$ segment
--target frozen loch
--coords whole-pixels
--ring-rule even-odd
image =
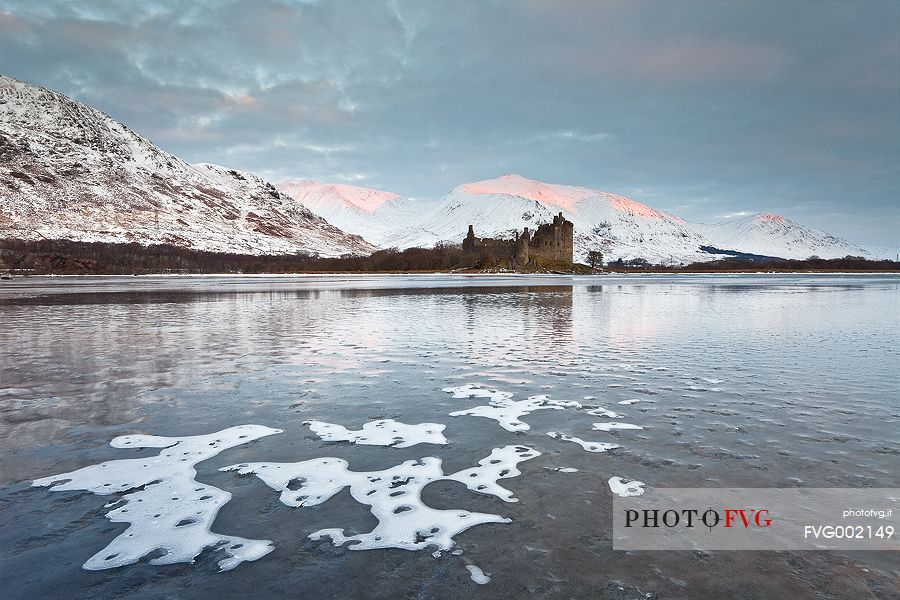
[[[718,276],[311,276],[26,277],[0,282],[0,562],[4,600],[155,598],[214,600],[294,596],[331,600],[506,598],[657,598],[900,597],[892,565],[876,552],[652,552],[618,552],[612,532],[614,502],[653,500],[664,487],[898,487],[896,371],[900,282],[896,276],[776,275]],[[840,573],[841,595],[834,590],[833,573]]]

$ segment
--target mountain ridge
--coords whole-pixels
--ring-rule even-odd
[[[410,223],[417,221],[416,206],[412,201],[394,193],[340,183],[320,183],[313,180],[287,180],[276,184],[276,189],[297,201],[328,221],[346,232],[360,236],[379,247],[392,247],[399,238],[423,233]]]
[[[0,75],[0,236],[9,238],[156,243],[206,250],[253,254],[305,253],[326,256],[369,253],[377,248],[402,248],[460,242],[471,223],[481,237],[512,237],[516,231],[550,221],[560,212],[575,224],[575,259],[583,261],[590,250],[601,250],[608,261],[642,258],[663,265],[716,259],[701,247],[786,258],[872,256],[870,252],[845,240],[769,212],[717,224],[693,223],[627,197],[591,188],[542,182],[514,174],[461,184],[430,206],[390,192],[341,183],[321,183],[311,180],[291,180],[274,185],[252,174],[208,163],[190,164],[163,150],[104,113],[51,90]]]
[[[203,250],[259,254],[309,253],[325,256],[371,252],[375,247],[358,237],[344,233],[293,200],[279,193],[273,185],[250,173],[206,163],[192,165],[168,153],[104,113],[59,93],[0,75],[0,191],[0,235],[7,238],[121,242],[161,243]]]
[[[420,211],[409,222],[409,215],[402,230],[393,230],[383,222],[374,227],[376,235],[368,237],[366,217],[353,224],[352,231],[383,247],[431,246],[438,242],[457,243],[464,237],[470,223],[481,237],[511,238],[524,227],[536,228],[539,224],[549,222],[560,212],[575,224],[575,259],[583,261],[590,250],[601,250],[607,260],[643,258],[655,263],[670,264],[713,260],[727,254],[712,254],[703,248],[713,247],[738,253],[801,259],[817,254],[825,258],[839,258],[848,255],[871,257],[871,253],[850,242],[771,213],[762,213],[751,217],[772,225],[748,231],[741,237],[742,228],[733,231],[736,220],[717,224],[691,223],[680,217],[623,196],[590,188],[532,180],[517,174],[508,174],[495,178],[458,185],[435,204]],[[340,218],[333,212],[322,212],[328,220]]]
[[[783,216],[768,212],[764,212],[715,224],[697,224],[698,228],[717,246],[733,247],[746,253],[773,255],[790,259],[804,259],[817,254],[823,258],[838,258],[849,255],[871,257],[871,252],[849,242],[820,230],[802,225]]]

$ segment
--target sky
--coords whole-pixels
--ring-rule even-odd
[[[897,245],[900,229],[900,1],[806,1],[481,1],[95,0],[1,0],[0,5],[0,73],[51,88],[100,109],[172,153],[190,162],[212,162],[256,173],[274,182],[297,179],[353,183],[432,202],[462,183],[513,173],[548,182],[585,186],[625,195],[693,221],[712,222],[759,212],[774,212],[862,244]]]

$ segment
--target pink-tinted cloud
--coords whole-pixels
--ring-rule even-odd
[[[733,79],[738,78],[771,79],[783,72],[788,62],[787,57],[777,49],[767,45],[745,42],[683,40],[666,42],[639,50],[630,60],[625,60],[625,66],[640,76],[662,80],[694,82],[712,79]]]
[[[740,81],[752,83],[773,81],[785,72],[790,63],[789,57],[778,48],[760,43],[716,40],[683,39],[634,43],[612,49],[603,47],[594,52],[576,57],[570,64],[576,77],[606,78],[611,77],[622,78],[645,85],[666,84],[678,84],[729,83]]]

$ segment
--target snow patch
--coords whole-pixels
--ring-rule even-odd
[[[317,436],[326,441],[347,441],[353,444],[387,446],[398,448],[405,448],[421,443],[425,443],[442,445],[449,443],[442,433],[446,426],[442,424],[432,423],[406,424],[389,419],[364,423],[361,430],[353,431],[340,425],[314,420],[304,421]]]
[[[502,401],[509,400],[513,397],[512,393],[500,391],[495,389],[486,388],[482,384],[476,383],[469,383],[462,386],[442,388],[442,392],[451,393],[453,398],[486,398],[492,401]]]
[[[611,492],[621,497],[641,496],[644,492],[643,487],[646,483],[637,480],[627,481],[620,477],[612,477],[607,481]]]
[[[581,446],[585,451],[589,452],[598,453],[605,452],[609,450],[621,447],[619,444],[603,442],[595,442],[587,441],[577,437],[556,432],[548,432],[547,435],[552,438],[575,443]]]
[[[452,480],[462,483],[469,489],[476,492],[493,495],[507,502],[518,502],[511,492],[497,484],[497,480],[520,476],[520,471],[515,467],[519,462],[539,456],[538,452],[526,446],[507,446],[493,449],[490,455],[478,462],[479,466],[466,469],[444,477],[447,480]]]
[[[417,550],[435,546],[440,552],[454,547],[453,537],[465,530],[482,523],[505,523],[511,521],[499,515],[458,510],[438,510],[425,505],[421,498],[422,489],[429,483],[442,480],[460,481],[473,491],[493,495],[507,502],[517,501],[510,492],[497,484],[497,480],[518,476],[517,463],[540,456],[536,450],[523,446],[507,446],[494,449],[488,457],[479,461],[479,466],[448,475],[443,475],[440,459],[433,457],[411,460],[382,471],[360,472],[350,471],[346,460],[329,457],[293,463],[248,463],[223,467],[222,471],[236,471],[243,475],[254,474],[273,489],[280,492],[280,501],[288,506],[301,507],[320,505],[346,487],[356,501],[369,507],[379,523],[371,532],[348,536],[341,528],[322,529],[309,535],[315,540],[329,537],[336,546],[350,542],[349,550],[394,548]]]
[[[512,400],[512,394],[483,388],[480,384],[468,384],[464,386],[444,388],[443,392],[452,393],[454,398],[463,398],[472,397],[489,398],[489,404],[449,413],[450,416],[476,416],[494,419],[505,429],[512,432],[525,431],[531,429],[528,424],[521,421],[521,417],[537,410],[550,409],[581,408],[581,404],[575,401],[562,401],[552,400],[546,395],[533,396],[519,401]]]
[[[467,565],[466,568],[469,571],[471,579],[476,583],[480,585],[484,585],[490,582],[491,578],[483,573],[483,571],[478,567],[474,565]]]
[[[645,427],[634,424],[615,422],[604,422],[600,423],[595,423],[591,426],[593,430],[609,432],[613,430],[641,430]]]
[[[600,407],[595,409],[587,410],[586,413],[590,415],[595,416],[611,418],[622,418],[625,416],[616,412]]]
[[[232,498],[230,493],[196,481],[195,465],[217,455],[224,450],[270,435],[278,434],[283,430],[257,425],[242,425],[205,435],[178,437],[167,437],[148,435],[127,435],[114,438],[109,445],[118,448],[164,448],[161,453],[153,457],[115,460],[93,465],[71,472],[35,480],[32,486],[50,486],[53,491],[85,490],[98,495],[125,493],[121,500],[106,505],[115,508],[105,515],[112,522],[129,523],[129,527],[102,550],[89,559],[83,566],[86,570],[100,570],[132,564],[151,553],[161,550],[164,554],[150,560],[150,564],[158,565],[191,562],[206,548],[211,547],[226,554],[226,558],[218,562],[221,571],[230,570],[242,562],[256,560],[274,550],[270,540],[254,540],[214,533],[210,529],[219,509]]]

